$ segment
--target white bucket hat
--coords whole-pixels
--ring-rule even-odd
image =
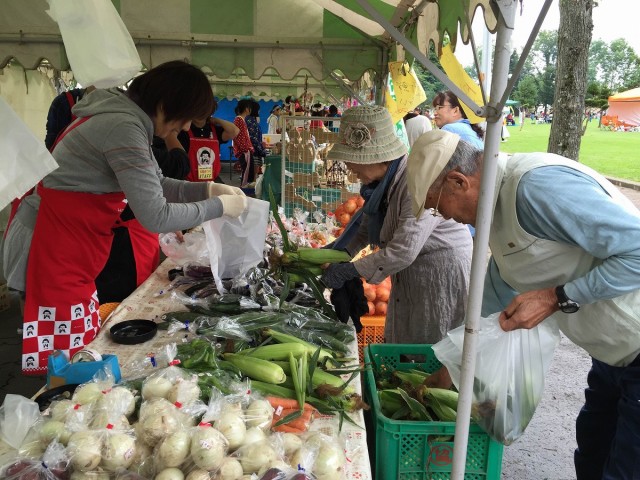
[[[433,130],[423,134],[414,142],[407,160],[407,184],[412,200],[412,211],[417,219],[423,214],[427,191],[438,177],[454,153],[460,139],[458,135],[442,130]]]
[[[328,156],[332,160],[361,164],[375,164],[394,160],[407,154],[407,148],[396,134],[395,129],[390,113],[383,106],[357,106],[346,110],[341,117],[337,143],[334,144]]]

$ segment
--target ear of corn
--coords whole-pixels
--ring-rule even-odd
[[[314,390],[322,385],[326,385],[342,391],[346,396],[355,392],[354,388],[347,385],[345,388],[345,383],[343,379],[316,367],[313,372],[311,382]],[[283,361],[276,361],[275,363],[282,368],[286,375],[293,375],[292,372],[291,367],[286,364],[289,362]]]
[[[307,354],[307,350],[302,344],[290,342],[292,343],[284,343],[272,344],[254,348],[245,349],[237,353],[238,354],[266,360],[283,360],[288,359],[290,354],[297,358]]]
[[[296,251],[285,252],[282,257],[282,265],[295,265],[297,264],[301,266],[310,265],[321,265],[327,263],[334,263],[347,262],[351,261],[350,255],[346,252],[341,250],[325,249],[321,249],[306,247],[298,247]]]
[[[246,376],[252,379],[274,384],[279,384],[285,382],[286,376],[282,368],[278,365],[266,360],[245,355],[227,353],[223,357],[240,370]]]
[[[266,334],[270,336],[279,343],[297,343],[303,346],[308,351],[306,352],[312,357],[318,348],[317,346],[303,340],[292,335],[286,334],[273,329],[267,329]],[[319,359],[321,361],[328,357],[333,359],[333,353],[325,349],[321,349]]]

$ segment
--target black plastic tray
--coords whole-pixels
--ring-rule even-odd
[[[65,396],[62,398],[70,398],[75,390],[78,386],[78,384],[66,384],[44,391],[33,400],[38,404],[40,411],[44,411],[50,404],[53,399],[59,396]],[[63,394],[67,393],[67,395]]]
[[[156,335],[157,329],[157,325],[155,322],[148,320],[131,320],[119,323],[111,327],[110,334],[113,341],[120,344],[138,344],[143,343],[151,339]]]

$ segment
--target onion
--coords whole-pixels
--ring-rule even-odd
[[[272,421],[274,409],[267,400],[258,399],[253,401],[248,407],[245,413],[246,423],[248,427],[259,427],[265,429],[270,428]]]
[[[155,477],[155,480],[184,480],[184,474],[180,469],[176,468],[167,468],[158,473]]]
[[[105,428],[107,425],[112,424],[114,430],[129,430],[130,424],[125,415],[114,415],[113,410],[100,409],[95,411],[94,415],[90,423],[90,429],[98,429]]]
[[[70,411],[73,407],[73,401],[66,399],[54,403],[50,408],[51,419],[56,420],[61,422],[65,422]]]
[[[72,433],[67,428],[63,422],[54,420],[47,420],[42,426],[39,432],[39,438],[43,445],[46,446],[50,444],[53,440],[57,440],[62,444],[66,446]]]
[[[102,395],[102,388],[96,383],[87,383],[77,388],[74,393],[72,399],[73,402],[78,404],[85,405],[93,403],[97,401]]]
[[[185,480],[209,480],[211,479],[211,475],[207,471],[200,469],[195,469],[190,471]]]
[[[199,427],[192,437],[190,452],[192,459],[197,466],[205,470],[217,470],[221,464],[225,454],[226,446],[226,442],[225,438],[219,431],[212,427]]]
[[[244,443],[246,432],[246,427],[243,419],[238,414],[225,412],[214,423],[215,428],[224,435],[228,442],[229,450],[235,450]]]
[[[120,468],[128,468],[133,461],[136,447],[134,438],[130,435],[123,433],[109,433],[104,445],[104,451],[101,463],[101,466],[108,471],[115,471]]]
[[[313,465],[313,472],[319,480],[333,480],[337,478],[340,478],[342,470],[345,464],[345,456],[343,450],[338,447],[328,443],[324,443],[319,449]]]
[[[264,440],[265,441],[256,442],[249,444],[243,448],[239,454],[242,467],[245,474],[257,473],[261,468],[277,460],[278,457],[275,451],[268,441]]]
[[[136,405],[135,397],[131,391],[124,387],[118,386],[119,387],[114,387],[106,393],[101,396],[98,401],[98,408],[104,409],[106,408],[120,410],[124,415],[129,416],[133,414],[135,410],[135,403]]]
[[[157,461],[162,468],[173,467],[179,467],[187,458],[190,451],[191,439],[189,434],[187,431],[181,430],[170,435],[164,438],[159,445],[156,455]]]
[[[282,472],[286,472],[291,470],[291,467],[285,462],[281,460],[277,460],[272,462],[260,469],[260,470],[257,474],[259,478],[263,477],[265,473],[272,469],[278,470]],[[274,478],[279,478],[278,476]]]
[[[155,446],[161,439],[181,429],[183,425],[184,415],[179,412],[177,408],[164,399],[154,399],[143,404],[141,408],[140,417],[140,425],[138,428],[139,438],[144,442],[151,446]]]
[[[248,444],[263,440],[267,437],[265,433],[261,428],[255,427],[247,429],[244,440],[244,445],[248,445]]]
[[[179,381],[174,384],[168,392],[166,397],[169,402],[174,403],[179,402],[183,404],[192,404],[200,398],[201,391],[196,382],[190,381]]]
[[[68,449],[72,465],[77,469],[85,472],[93,470],[98,467],[101,460],[101,453],[102,441],[96,432],[90,431],[80,431],[71,435],[68,444]]]
[[[161,375],[156,377],[151,377],[145,381],[142,387],[142,395],[143,399],[148,400],[159,398],[166,398],[173,385],[171,381]]]
[[[302,439],[298,435],[291,433],[283,433],[281,438],[283,443],[284,452],[287,457],[291,456],[292,454],[302,446]]]
[[[243,474],[243,469],[240,463],[237,459],[229,457],[224,458],[216,477],[216,480],[238,480],[242,478]]]
[[[92,471],[86,472],[78,471],[74,471],[71,475],[69,480],[109,480],[110,478],[109,473],[101,471]]]

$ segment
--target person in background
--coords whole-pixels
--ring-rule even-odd
[[[338,108],[334,105],[333,104],[329,106],[329,113],[328,117],[333,118],[337,118],[341,117]],[[332,132],[337,133],[339,130],[339,121],[330,121],[328,127]]]
[[[484,131],[478,124],[471,124],[459,101],[458,97],[452,91],[445,91],[437,94],[434,98],[432,103],[435,112],[434,117],[434,122],[438,128],[459,135],[461,139],[480,149],[484,149]]]
[[[78,118],[61,136],[52,153],[59,167],[42,180],[34,193],[23,200],[7,232],[3,254],[4,266],[11,287],[26,293],[24,317],[22,366],[24,375],[46,374],[48,356],[55,350],[61,350],[70,357],[94,339],[101,326],[95,282],[109,256],[114,229],[122,223],[121,213],[127,206],[143,228],[151,232],[160,234],[194,227],[207,220],[225,215],[237,217],[246,209],[246,198],[240,189],[211,182],[193,183],[163,177],[152,154],[151,145],[153,134],[165,139],[171,133],[189,128],[191,119],[205,116],[213,110],[213,97],[208,80],[200,69],[181,61],[173,61],[158,66],[135,78],[125,93],[118,89],[100,89],[87,96],[73,108],[73,112]],[[47,347],[42,344],[43,338],[48,338]],[[26,284],[15,284],[26,277]]]
[[[557,321],[561,331],[593,358],[583,405],[576,421],[577,447],[574,460],[578,480],[610,480],[638,478],[640,470],[640,211],[613,185],[599,173],[575,161],[551,153],[524,153],[498,157],[494,206],[488,244],[492,254],[486,274],[482,308],[483,317],[500,311],[499,323],[503,330],[530,329],[548,319]],[[409,158],[416,171],[412,195],[416,206],[437,209],[443,217],[473,224],[477,221],[477,208],[481,185],[483,153],[447,132],[429,132],[416,142]],[[441,379],[439,386],[450,385],[443,370],[435,377]],[[431,158],[430,169],[423,165]]]
[[[56,139],[63,130],[76,118],[72,111],[72,107],[86,95],[95,90],[95,87],[90,86],[86,88],[77,88],[62,93],[55,97],[51,104],[47,115],[45,144],[46,148],[51,151]]]
[[[154,135],[152,150],[164,176],[172,178],[194,181],[212,181],[222,182],[219,175],[221,169],[220,154],[220,145],[236,138],[240,130],[233,123],[213,116],[217,108],[217,103],[214,98],[214,108],[212,114],[193,120],[189,131],[172,132],[165,140]],[[200,161],[202,151],[207,151],[213,162],[206,165]]]
[[[410,148],[417,138],[425,132],[432,130],[432,125],[430,119],[422,115],[422,111],[419,107],[410,112],[403,117],[403,119],[407,133],[407,135]]]
[[[391,275],[391,288],[385,326],[385,341],[389,343],[436,343],[451,329],[461,324],[464,320],[472,254],[472,240],[467,228],[453,221],[430,215],[425,215],[417,219],[412,213],[411,197],[407,188],[412,173],[407,168],[406,147],[396,135],[391,114],[382,106],[357,106],[344,111],[337,140],[329,154],[330,159],[344,162],[363,184],[361,194],[365,200],[361,215],[356,214],[331,248],[346,250],[352,257],[367,245],[380,249],[355,261],[327,266],[322,277],[323,282],[328,288],[339,289],[352,279],[362,277],[371,284],[378,284]]]
[[[260,175],[264,159],[267,154],[263,137],[262,129],[260,125],[259,116],[260,105],[257,101],[253,100],[251,102],[251,112],[245,119],[250,139],[253,146],[253,166],[254,164],[253,178],[255,179]]]
[[[282,130],[279,124],[279,118],[281,114],[282,110],[280,105],[276,104],[273,107],[267,120],[268,126],[268,134],[280,134]]]
[[[254,148],[247,127],[246,118],[250,115],[252,107],[252,99],[240,99],[235,109],[236,116],[233,123],[238,127],[239,131],[238,136],[234,140],[233,144],[234,154],[240,164],[242,169],[241,186],[244,187],[255,180],[253,158]]]
[[[310,113],[311,117],[324,117],[324,110],[322,104],[316,103],[311,106]],[[309,128],[325,129],[324,121],[315,119],[310,121]]]

